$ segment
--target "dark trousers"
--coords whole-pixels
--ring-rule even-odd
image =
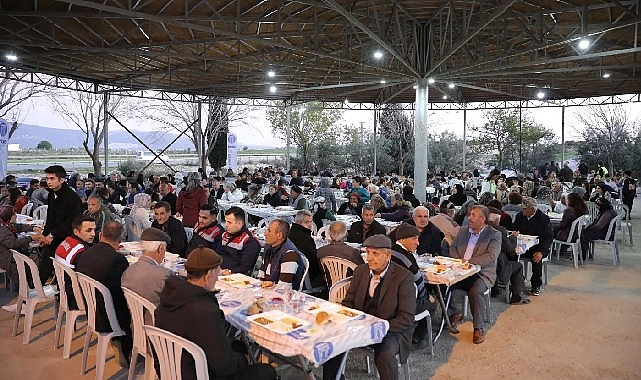
[[[400,333],[388,332],[381,343],[373,345],[374,351],[374,361],[380,376],[380,380],[398,380],[398,363],[395,355],[400,352]],[[323,366],[323,380],[334,380],[339,369],[342,360],[345,354],[341,354],[326,362]]]
[[[51,259],[55,254],[55,250],[59,244],[54,245],[54,242],[51,243],[53,244],[45,246],[41,248],[40,259],[38,263],[38,269],[41,283],[44,285],[47,280],[52,276],[54,268],[53,266],[53,262]]]
[[[239,371],[233,378],[235,380],[277,380],[277,375],[275,369],[271,365],[265,364],[254,364],[246,367]]]
[[[531,261],[532,270],[532,274],[530,280],[532,288],[540,288],[542,285],[542,276],[543,264],[542,260],[537,263]],[[520,256],[523,258],[527,258],[532,259],[534,252],[529,250]],[[544,253],[542,257],[547,257],[547,253]]]
[[[486,312],[486,306],[484,298],[484,293],[487,291],[488,287],[477,273],[455,284],[450,288],[453,290],[462,290],[467,291],[469,299],[471,312],[473,319],[473,325],[475,329],[480,329],[484,328],[484,316]]]

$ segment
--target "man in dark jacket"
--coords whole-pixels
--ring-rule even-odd
[[[378,234],[386,234],[387,232],[384,226],[374,219],[375,211],[371,205],[365,205],[362,207],[361,220],[353,223],[352,224],[349,231],[347,241],[353,243],[361,243],[369,237]]]
[[[415,226],[420,232],[419,239],[419,245],[416,251],[417,255],[429,254],[438,255],[441,251],[441,246],[444,235],[429,219],[429,210],[423,206],[418,206],[413,210],[412,219],[405,220],[405,223]],[[395,230],[390,233],[390,237],[393,241],[396,240],[395,234],[397,230]]]
[[[297,247],[299,251],[305,255],[309,263],[309,269],[308,274],[313,286],[322,286],[324,283],[321,274],[318,256],[315,242],[311,235],[311,229],[313,222],[311,211],[306,210],[299,210],[295,216],[294,223],[291,225],[289,233],[289,240]]]
[[[539,243],[528,249],[521,257],[530,258],[532,263],[532,275],[530,280],[532,287],[529,295],[537,296],[540,295],[541,280],[543,263],[542,258],[547,257],[553,239],[553,235],[549,217],[537,209],[537,203],[535,199],[530,197],[524,197],[522,201],[522,211],[518,213],[513,224],[513,229],[522,234],[538,236]]]
[[[228,269],[234,273],[241,273],[247,275],[251,275],[258,258],[261,249],[260,244],[251,232],[247,228],[245,224],[245,212],[240,208],[235,206],[228,209],[225,213],[225,223],[226,231],[223,232],[220,239],[220,254],[223,258],[222,269]]]
[[[157,327],[164,329],[191,341],[203,349],[206,357],[210,380],[244,379],[263,380],[276,380],[276,372],[271,366],[264,364],[249,365],[246,359],[247,349],[242,342],[230,340],[226,334],[227,324],[213,292],[223,260],[217,253],[210,249],[200,247],[191,252],[185,264],[187,275],[187,281],[177,276],[170,276],[166,281],[165,286],[160,295],[160,303],[155,312],[155,323]],[[181,363],[182,380],[196,379],[195,364],[192,356],[183,352]]]
[[[171,237],[171,241],[166,248],[168,252],[180,255],[181,257],[185,257],[185,251],[187,244],[186,234],[182,223],[177,219],[171,215],[171,207],[167,202],[159,201],[154,206],[154,213],[155,219],[152,224],[152,227],[162,230]]]
[[[53,269],[53,263],[50,258],[54,256],[55,250],[63,240],[72,234],[72,220],[81,215],[81,201],[75,191],[66,184],[66,171],[61,165],[53,165],[45,169],[46,180],[49,193],[47,204],[47,217],[43,233],[43,239],[39,242],[43,245],[42,254],[42,259],[39,264],[39,272],[41,281],[45,283],[52,273]]]
[[[131,332],[131,316],[121,286],[121,276],[128,267],[128,261],[124,256],[116,251],[121,241],[124,231],[123,225],[116,221],[111,221],[104,224],[99,243],[85,250],[76,256],[75,267],[76,271],[84,274],[96,280],[105,286],[110,292],[119,325],[126,335],[112,338],[117,348],[116,353],[122,366],[127,368],[133,344],[133,340]],[[102,299],[98,296],[96,314],[96,328],[98,332],[111,332],[111,326]]]
[[[186,251],[186,255],[199,246],[210,248],[220,253],[222,249],[221,242],[221,238],[224,231],[223,227],[218,223],[217,218],[218,210],[210,205],[206,204],[200,207],[198,218],[198,223],[194,229],[192,238],[190,241]]]

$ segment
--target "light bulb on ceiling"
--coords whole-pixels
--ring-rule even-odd
[[[602,77],[607,79],[608,78],[612,75],[611,74],[607,72],[605,73],[603,73]]]
[[[7,53],[5,56],[7,60],[12,61],[17,61],[18,59],[17,55],[13,53]]]
[[[270,86],[269,90],[271,93],[275,93],[277,90],[276,86],[272,85],[273,86]]]
[[[448,98],[447,95],[443,95],[442,98],[445,100]]]
[[[382,84],[385,84],[387,82],[385,81],[387,80],[384,79],[380,80],[381,85]]]
[[[429,84],[431,84],[435,83],[435,80],[433,78],[429,78],[428,81]]]
[[[545,92],[541,91],[538,91],[536,95],[538,99],[542,99],[545,98]]]
[[[578,46],[580,50],[585,50],[589,48],[590,46],[590,40],[589,40],[586,38],[581,38],[579,41]]]
[[[383,57],[383,53],[380,51],[378,50],[374,52],[373,56],[377,59],[381,59]]]
[[[271,70],[269,71],[268,71],[267,75],[272,78],[275,77],[276,74],[275,71]]]
[[[448,83],[448,87],[451,89],[455,88],[455,84],[454,83],[450,83],[449,85]]]

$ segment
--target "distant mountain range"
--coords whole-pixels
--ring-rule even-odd
[[[82,143],[84,139],[84,133],[78,129],[62,129],[42,127],[37,125],[22,124],[16,131],[9,141],[9,144],[20,144],[21,149],[35,148],[43,140],[49,141],[53,147],[58,149],[63,148],[82,147]],[[144,147],[132,136],[127,131],[120,129],[113,129],[109,131],[109,145],[110,149],[142,150]],[[178,135],[178,133],[169,132],[165,133],[159,132],[133,131],[138,137],[153,149],[162,149]],[[195,149],[190,139],[185,136],[181,136],[169,149],[181,150],[190,148]],[[272,148],[267,146],[255,146],[247,145],[251,149],[257,149]]]

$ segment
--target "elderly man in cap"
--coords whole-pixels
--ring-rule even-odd
[[[246,358],[247,350],[243,343],[229,339],[225,332],[228,327],[213,290],[221,270],[222,258],[210,248],[198,247],[190,253],[185,264],[187,279],[173,275],[168,278],[160,295],[160,302],[155,312],[155,323],[157,327],[164,329],[189,340],[201,347],[206,356],[210,379],[240,379],[267,380],[276,379],[276,372],[271,366],[263,364],[249,365]],[[182,379],[196,379],[195,364],[191,355],[183,354],[181,364]]]
[[[521,255],[521,258],[527,258],[531,259],[532,265],[531,288],[530,295],[535,296],[539,296],[542,283],[541,277],[542,275],[542,259],[547,256],[553,239],[553,233],[549,217],[541,211],[537,209],[537,203],[535,199],[530,197],[524,197],[521,205],[522,209],[516,216],[513,225],[514,235],[522,234],[538,236],[539,243],[529,248],[526,252]]]
[[[164,287],[165,281],[172,273],[169,269],[162,266],[161,264],[164,258],[167,245],[171,240],[168,234],[156,228],[148,228],[142,232],[140,239],[140,246],[142,251],[142,255],[137,262],[132,264],[126,269],[121,278],[121,286],[128,288],[158,306],[160,293]]]
[[[303,190],[297,185],[291,186],[290,193],[287,205],[293,207],[297,210],[307,209],[307,202],[306,198],[302,194]]]
[[[420,232],[416,226],[407,223],[403,223],[396,228],[393,234],[396,240],[392,246],[392,261],[410,271],[417,288],[417,303],[416,314],[425,311],[429,306],[429,298],[423,274],[419,268],[415,256],[419,243]],[[424,339],[427,333],[427,323],[426,319],[422,319],[416,327],[413,337],[413,342],[418,343]]]
[[[496,264],[501,248],[501,233],[486,224],[489,217],[489,211],[487,207],[482,205],[474,205],[469,212],[469,229],[461,228],[455,240],[449,248],[450,257],[461,259],[481,267],[481,271],[453,285],[451,289],[459,289],[467,291],[469,298],[474,327],[473,338],[473,343],[480,344],[485,340],[484,321],[485,308],[484,293],[494,284],[496,277]],[[460,314],[455,314],[452,320],[461,320]]]
[[[407,270],[392,261],[391,241],[387,236],[378,234],[368,238],[363,243],[367,253],[367,264],[360,265],[355,269],[351,284],[342,303],[345,306],[356,309],[389,321],[389,329],[381,343],[374,345],[374,358],[381,380],[398,379],[397,352],[402,363],[406,362],[411,346],[411,341],[414,328],[414,315],[416,306],[415,287],[411,273]],[[323,367],[323,379],[335,379],[344,354],[328,360]]]

